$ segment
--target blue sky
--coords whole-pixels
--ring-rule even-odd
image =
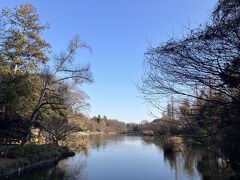
[[[216,0],[100,0],[16,0],[0,0],[0,7],[12,7],[27,2],[33,4],[37,9],[43,23],[49,22],[50,29],[46,30],[43,35],[52,45],[52,49],[54,53],[58,53],[65,49],[69,41],[74,35],[78,34],[80,38],[92,47],[93,52],[92,54],[87,51],[80,51],[76,57],[77,62],[89,62],[91,65],[95,83],[82,87],[90,97],[91,110],[87,113],[91,116],[99,114],[105,115],[109,118],[113,118],[128,122],[139,122],[145,119],[150,120],[154,119],[149,114],[150,106],[144,102],[135,86],[140,79],[144,57],[144,53],[148,46],[148,40],[155,46],[165,41],[171,36],[179,37],[188,31],[183,26],[194,28],[200,24],[208,21]]]

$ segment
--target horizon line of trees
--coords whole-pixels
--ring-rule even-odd
[[[95,116],[90,119],[90,124],[88,129],[91,131],[109,133],[111,132],[124,133],[126,132],[126,125],[125,123],[115,119],[108,119],[104,114],[102,118],[101,115],[97,115],[99,116]]]

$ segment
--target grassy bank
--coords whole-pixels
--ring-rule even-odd
[[[15,176],[27,171],[41,167],[44,167],[56,163],[60,160],[67,157],[72,156],[74,156],[74,152],[70,151],[68,147],[61,147],[56,145],[50,144],[39,145],[33,144],[28,144],[24,146],[22,146],[18,145],[1,147],[0,168],[0,178],[5,178]]]

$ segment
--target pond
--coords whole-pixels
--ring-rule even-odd
[[[193,146],[189,147],[185,146],[181,152],[165,152],[164,147],[164,139],[157,137],[144,137],[136,136],[114,135],[96,135],[94,136],[84,136],[78,139],[81,141],[85,141],[89,142],[89,148],[87,152],[77,152],[75,156],[60,161],[56,166],[46,169],[36,171],[19,177],[16,179],[27,179],[76,180],[153,180],[157,180],[161,179],[166,180],[194,180],[203,179],[203,175],[212,179],[221,179],[225,177],[220,176],[218,177],[211,166],[218,161],[212,160],[205,162],[201,162],[203,156],[201,150],[198,148]],[[201,168],[201,163],[205,166]]]

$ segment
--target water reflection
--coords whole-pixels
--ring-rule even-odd
[[[198,148],[194,149],[187,146],[184,146],[184,144],[178,144],[174,146],[182,146],[181,147],[179,151],[174,150],[174,147],[172,147],[173,149],[168,148],[168,142],[167,144],[168,139],[166,138],[153,137],[149,137],[145,136],[147,137],[143,137],[143,141],[149,144],[152,143],[158,148],[160,152],[163,152],[164,160],[165,163],[169,165],[171,170],[175,172],[175,178],[179,180],[179,173],[185,172],[189,177],[196,177],[200,178],[200,176],[198,173],[196,163],[199,157],[200,153]]]
[[[48,179],[55,180],[61,180],[65,179],[65,170],[60,168],[56,166],[57,167],[52,167],[47,170],[43,169],[41,169],[37,171],[32,172],[25,175],[21,175],[20,177],[15,177],[11,179],[22,180],[31,180],[29,179],[36,180],[44,180]]]
[[[60,162],[55,166],[51,168],[31,173],[17,178],[18,179],[34,179],[38,180],[43,179],[64,180],[69,179],[73,180],[76,179],[87,180],[102,179],[106,180],[119,179],[143,180],[148,179],[170,179],[183,180],[187,179],[191,180],[198,179],[233,179],[232,174],[234,174],[227,162],[224,158],[219,156],[219,154],[206,152],[203,148],[192,144],[187,144],[181,141],[177,141],[172,144],[169,139],[156,137],[119,136],[117,135],[95,135],[93,136],[84,136],[76,138],[75,142],[83,143],[82,142],[88,143],[88,152],[77,151],[76,156],[67,159]]]

